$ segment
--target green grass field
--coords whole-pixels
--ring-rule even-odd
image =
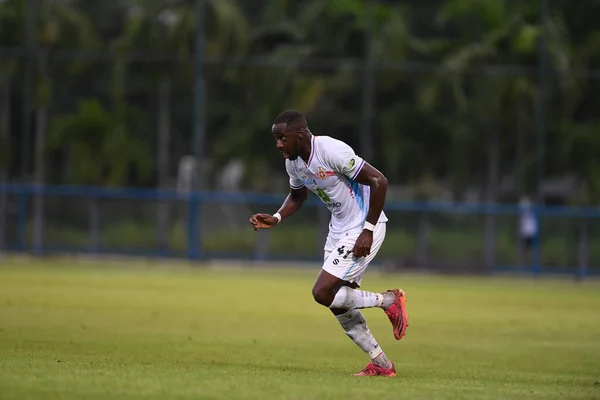
[[[372,331],[387,354],[396,363],[398,375],[394,378],[358,378],[351,376],[369,362],[367,356],[348,339],[329,311],[313,302],[310,290],[318,269],[191,268],[185,265],[145,264],[110,261],[86,262],[78,265],[66,260],[25,261],[5,258],[0,261],[0,399],[389,399],[600,399],[600,283],[542,279],[477,278],[379,274],[369,271],[363,283],[365,290],[384,290],[398,285],[406,290],[410,324],[405,339],[394,341],[389,323],[381,310],[369,309],[364,311]]]

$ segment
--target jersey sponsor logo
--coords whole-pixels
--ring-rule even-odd
[[[328,208],[338,208],[342,206],[342,202],[332,202],[332,201],[328,194],[322,189],[318,187],[317,183],[313,180],[314,186],[315,184],[315,189],[316,193],[318,196]]]
[[[324,203],[328,203],[332,201],[331,200],[330,198],[321,188],[317,187],[316,190],[318,195]]]
[[[334,171],[329,171],[325,170],[322,166],[319,166],[317,170],[317,176],[321,179],[323,180],[330,176],[336,175]]]
[[[348,164],[348,168],[351,169],[354,167],[355,163],[355,159],[351,159]]]

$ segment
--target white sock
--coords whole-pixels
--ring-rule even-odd
[[[367,326],[365,318],[359,310],[354,309],[336,316],[340,324],[346,333],[364,352],[368,354],[374,364],[382,367],[388,369],[392,367],[392,364],[386,356],[380,347]]]
[[[384,300],[384,295],[380,293],[363,291],[350,288],[346,286],[342,286],[337,292],[332,303],[328,308],[335,309],[341,309],[346,310],[368,308],[381,307]]]

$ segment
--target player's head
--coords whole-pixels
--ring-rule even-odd
[[[272,128],[272,133],[277,143],[277,147],[288,160],[295,160],[299,155],[301,150],[310,144],[310,132],[308,128],[306,118],[299,112],[292,110],[286,110],[279,114],[274,120]]]

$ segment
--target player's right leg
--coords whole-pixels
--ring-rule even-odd
[[[371,361],[365,368],[355,375],[358,376],[395,376],[395,366],[387,357],[372,334],[362,313],[356,309],[347,311],[332,309],[332,311],[348,337],[368,355]]]

